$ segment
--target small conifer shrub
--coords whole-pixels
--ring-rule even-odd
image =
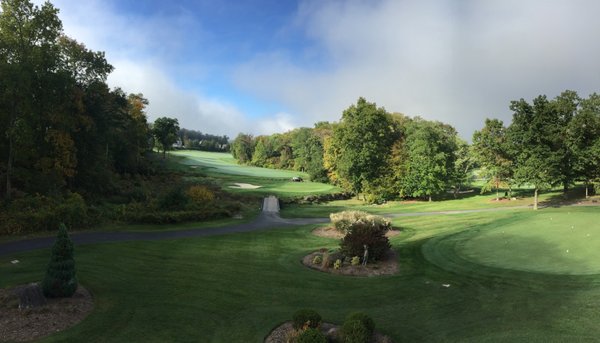
[[[73,244],[67,232],[66,226],[62,222],[59,226],[57,237],[52,249],[51,258],[47,268],[46,274],[42,284],[44,295],[51,298],[68,297],[72,296],[77,289],[78,281],[76,275]]]

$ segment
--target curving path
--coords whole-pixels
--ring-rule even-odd
[[[74,233],[70,235],[75,244],[85,244],[109,242],[116,242],[142,240],[155,240],[211,236],[231,233],[246,232],[279,227],[324,223],[329,221],[329,218],[310,218],[284,219],[279,216],[279,202],[276,197],[272,196],[263,199],[263,205],[261,214],[252,222],[228,226],[199,229],[189,229],[177,231],[149,232],[94,232]],[[51,247],[55,240],[55,236],[0,243],[0,256],[27,251]]]
[[[156,240],[211,236],[224,234],[255,231],[265,229],[324,223],[329,222],[329,218],[302,218],[288,219],[279,217],[279,200],[274,196],[269,196],[263,200],[262,211],[254,221],[235,225],[200,229],[189,229],[177,231],[155,232],[87,232],[70,234],[74,244],[85,244],[145,240]],[[51,247],[55,240],[55,236],[0,243],[0,257],[15,253]],[[482,209],[402,213],[388,214],[387,217],[399,217],[439,215],[473,213],[520,209],[530,206],[515,206],[513,207],[506,207]]]

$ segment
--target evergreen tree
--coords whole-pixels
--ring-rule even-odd
[[[75,268],[73,244],[67,232],[66,226],[61,223],[59,227],[58,235],[52,250],[52,254],[42,286],[45,297],[55,298],[62,297],[69,297],[73,295],[77,288],[78,283]]]

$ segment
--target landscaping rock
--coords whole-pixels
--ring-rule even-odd
[[[18,287],[14,290],[15,294],[19,297],[19,309],[28,309],[40,307],[45,306],[47,302],[40,285],[36,283],[31,283],[24,286]]]

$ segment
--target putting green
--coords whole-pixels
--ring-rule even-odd
[[[464,259],[477,264],[507,269],[558,274],[581,275],[600,274],[600,216],[599,212],[563,209],[554,211],[548,210],[519,217],[500,226],[483,229],[479,233],[459,235],[455,245],[455,253]]]

